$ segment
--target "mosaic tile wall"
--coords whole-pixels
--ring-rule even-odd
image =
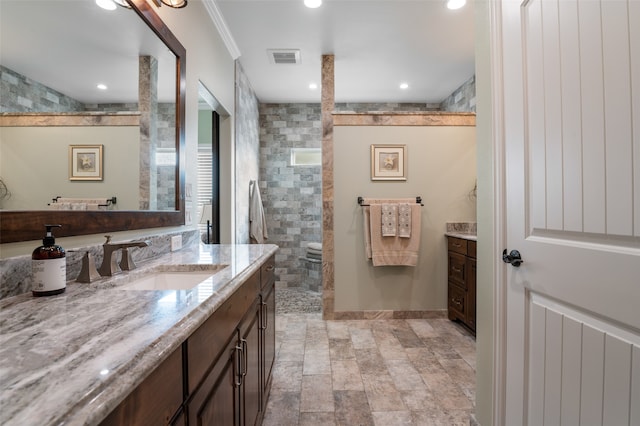
[[[440,104],[440,108],[442,111],[457,112],[476,112],[476,98],[475,75],[474,75],[457,89],[446,99]]]

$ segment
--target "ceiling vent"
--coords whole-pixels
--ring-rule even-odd
[[[270,60],[270,62],[276,64],[297,64],[301,63],[300,54],[300,49],[269,49],[267,50]]]

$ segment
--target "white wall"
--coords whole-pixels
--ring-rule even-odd
[[[445,230],[447,221],[476,221],[475,202],[467,196],[474,186],[476,175],[475,127],[431,127],[335,126],[334,131],[334,192],[335,278],[335,311],[391,310],[431,310],[446,309],[447,283],[447,267]],[[362,223],[362,209],[357,203],[357,196],[385,198],[392,198],[421,196],[423,201],[421,246],[419,261],[417,267],[373,267],[365,257]],[[407,144],[407,182],[383,182],[370,180],[370,144]]]

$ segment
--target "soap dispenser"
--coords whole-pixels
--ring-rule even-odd
[[[33,296],[48,296],[63,293],[66,288],[66,254],[63,248],[55,244],[55,240],[52,231],[52,227],[61,227],[61,225],[45,225],[46,231],[46,235],[43,240],[43,245],[35,249],[32,254],[32,273],[33,283],[32,292]]]

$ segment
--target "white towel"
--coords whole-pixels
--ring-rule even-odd
[[[398,236],[402,238],[411,238],[411,229],[412,225],[411,221],[412,211],[412,206],[409,204],[403,203],[398,205]]]
[[[391,204],[385,203],[381,205],[381,215],[382,237],[395,237],[397,230],[398,209],[396,204]]]
[[[110,199],[104,198],[71,198],[61,197],[57,199],[57,203],[77,203],[94,204],[107,205]]]
[[[250,232],[251,239],[257,243],[262,244],[268,238],[267,231],[267,225],[260,193],[257,182],[252,180],[250,183],[250,199],[249,210]]]

